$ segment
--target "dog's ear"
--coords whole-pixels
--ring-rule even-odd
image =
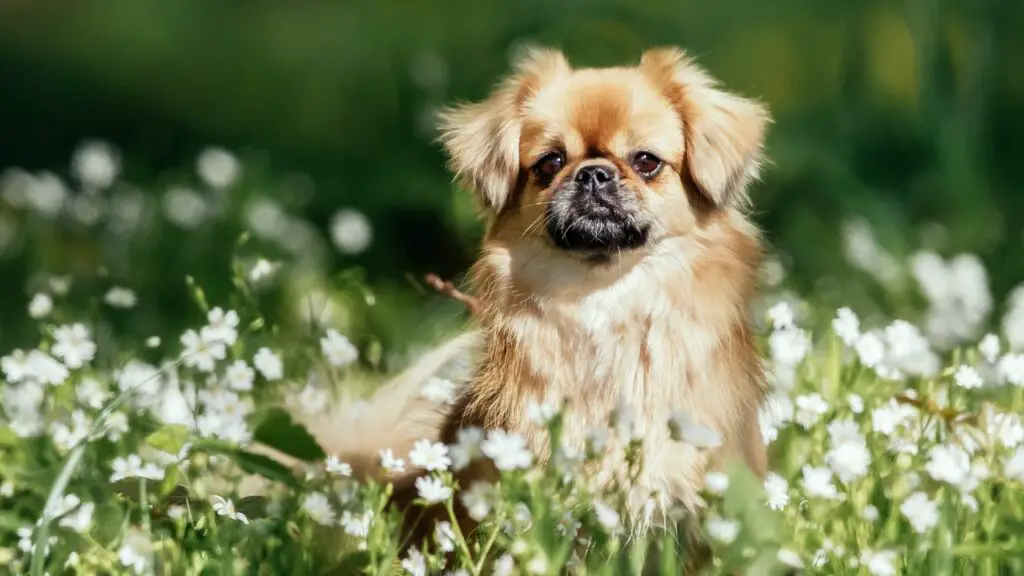
[[[487,210],[496,213],[505,207],[515,185],[520,167],[519,153],[522,104],[543,83],[554,76],[569,73],[570,67],[562,52],[550,49],[535,48],[528,51],[514,65],[513,72],[500,83],[488,98],[480,102],[459,104],[443,110],[439,115],[440,141],[450,159],[450,167],[460,184],[476,193]]]
[[[745,202],[747,185],[757,177],[763,157],[763,147],[766,129],[771,120],[768,110],[761,103],[721,90],[716,81],[681,50],[673,48],[657,48],[646,51],[641,58],[640,69],[670,100],[680,116],[684,127],[685,166],[689,176],[701,194],[716,206]]]

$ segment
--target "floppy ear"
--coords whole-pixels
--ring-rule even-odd
[[[685,165],[690,177],[700,192],[716,206],[746,202],[746,186],[757,177],[763,156],[763,145],[767,126],[771,121],[769,113],[762,104],[719,89],[716,81],[681,50],[673,48],[658,48],[644,52],[639,69],[658,85],[677,109],[684,127]]]
[[[442,111],[439,116],[440,141],[450,159],[450,167],[459,183],[475,192],[488,210],[496,213],[505,207],[514,187],[520,167],[519,154],[522,104],[547,78],[570,71],[569,65],[563,54],[556,50],[535,48],[529,51],[514,66],[513,71],[483,102],[458,104]]]

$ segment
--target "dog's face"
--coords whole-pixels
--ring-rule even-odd
[[[533,51],[485,101],[451,108],[441,115],[442,141],[462,182],[477,193],[491,217],[489,235],[509,241],[540,241],[556,254],[598,266],[614,256],[647,251],[667,237],[687,235],[707,212],[727,208],[743,200],[745,184],[756,175],[768,113],[759,104],[717,89],[713,80],[677,49],[659,49],[646,52],[637,67],[572,69],[561,53],[548,50]]]

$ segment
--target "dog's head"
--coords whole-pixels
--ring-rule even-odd
[[[684,53],[675,49],[654,49],[644,53],[637,67],[573,69],[560,51],[534,50],[518,63],[513,72],[483,102],[458,105],[441,113],[441,140],[463,185],[475,191],[491,218],[490,236],[543,242],[553,252],[590,263],[607,262],[612,255],[642,252],[667,237],[687,235],[706,213],[731,208],[744,201],[746,184],[757,174],[768,113],[760,104],[724,91]]]

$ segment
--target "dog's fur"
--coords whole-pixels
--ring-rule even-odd
[[[356,431],[353,418],[333,413],[308,424],[325,448],[369,475],[377,473],[377,450],[390,447],[403,456],[421,436],[454,443],[459,427],[501,428],[523,435],[541,464],[548,457],[547,434],[527,417],[528,403],[566,398],[563,442],[581,449],[588,430],[607,426],[609,412],[623,404],[633,407],[642,426],[643,470],[628,494],[633,519],[649,525],[670,502],[699,514],[704,471],[728,458],[738,459],[763,476],[767,460],[756,417],[766,389],[747,316],[761,253],[758,232],[745,215],[746,187],[757,175],[769,113],[760,103],[725,92],[680,49],[651,49],[632,67],[573,69],[560,51],[532,50],[485,101],[454,106],[440,116],[441,141],[460,182],[477,195],[488,222],[482,253],[471,274],[472,289],[483,305],[478,328],[445,346],[380,391],[359,421],[370,428]],[[599,166],[617,175],[612,226],[628,232],[603,238],[605,226],[573,222],[579,192],[572,179],[583,166]],[[477,369],[455,405],[443,413],[417,399],[417,386],[443,362],[474,350],[479,355]],[[667,421],[676,409],[722,434],[723,446],[703,452],[671,438]],[[608,456],[596,470],[599,481],[623,480],[622,446],[613,436]],[[639,151],[650,152],[664,162],[653,178],[642,177],[632,165]],[[553,150],[564,153],[563,166],[553,176],[530,169]],[[560,245],[566,234],[589,234],[582,249]],[[462,487],[469,485],[480,467],[458,477]],[[408,488],[415,469],[399,482]]]

